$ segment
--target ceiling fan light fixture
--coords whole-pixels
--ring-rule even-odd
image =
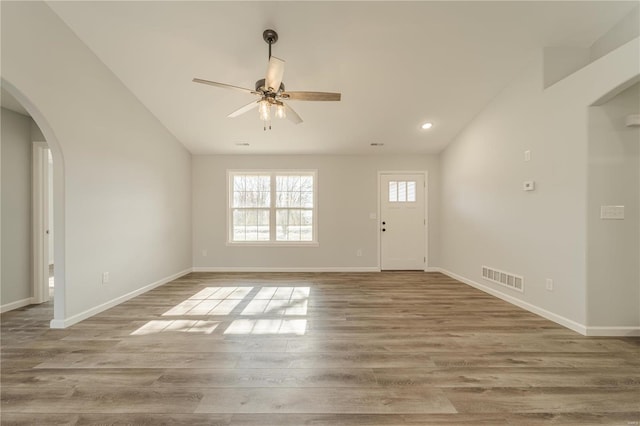
[[[277,104],[276,107],[276,117],[281,119],[286,118],[286,112],[284,104]]]
[[[259,109],[258,107],[260,119],[263,121],[270,121],[271,117],[270,110],[270,104],[267,100],[263,100],[259,102]]]

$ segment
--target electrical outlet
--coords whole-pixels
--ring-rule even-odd
[[[356,256],[359,257],[363,256],[362,255],[362,249],[358,249],[356,252]]]
[[[103,272],[102,275],[102,284],[107,284],[109,281],[109,272]]]
[[[546,290],[551,291],[553,291],[553,280],[549,278],[547,278],[546,281]]]

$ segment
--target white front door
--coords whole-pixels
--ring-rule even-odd
[[[381,243],[381,270],[425,270],[425,228],[426,224],[425,211],[425,176],[421,174],[382,174],[380,179],[381,189],[381,212],[380,221]]]

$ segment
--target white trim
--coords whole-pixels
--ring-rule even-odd
[[[190,273],[193,268],[189,268],[159,280],[155,282],[109,301],[89,309],[85,311],[62,320],[56,319],[51,320],[50,327],[56,329],[61,329],[66,328],[81,321],[120,304],[144,293]]]
[[[350,272],[354,273],[363,272],[380,272],[379,267],[194,267],[192,272],[295,272]]]
[[[424,271],[427,272],[429,268],[427,265],[429,264],[429,214],[428,183],[429,181],[428,170],[416,171],[407,170],[403,171],[382,171],[378,170],[377,189],[377,212],[378,230],[377,234],[378,260],[378,267],[381,271],[382,259],[381,234],[380,228],[381,214],[382,209],[381,206],[382,202],[381,193],[381,180],[383,175],[423,175],[424,179],[423,198],[424,196],[424,209],[423,213],[425,238],[424,245]]]
[[[424,272],[442,272],[440,267],[426,267]]]
[[[574,321],[551,312],[502,292],[461,276],[442,268],[436,268],[442,273],[454,279],[478,289],[524,309],[572,330],[583,335],[587,335],[587,327]]]
[[[588,326],[586,329],[586,335],[589,336],[612,337],[636,337],[640,336],[640,326],[632,327],[634,326],[612,327],[606,326],[596,327],[592,327]]]
[[[25,299],[19,300],[9,303],[0,306],[0,313],[2,313],[6,312],[26,306],[27,306],[33,303],[33,298],[27,298]]]

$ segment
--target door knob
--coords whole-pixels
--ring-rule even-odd
[[[384,232],[387,230],[384,228],[382,228],[382,231]]]
[[[386,222],[384,221],[383,220],[382,225],[386,225]]]

